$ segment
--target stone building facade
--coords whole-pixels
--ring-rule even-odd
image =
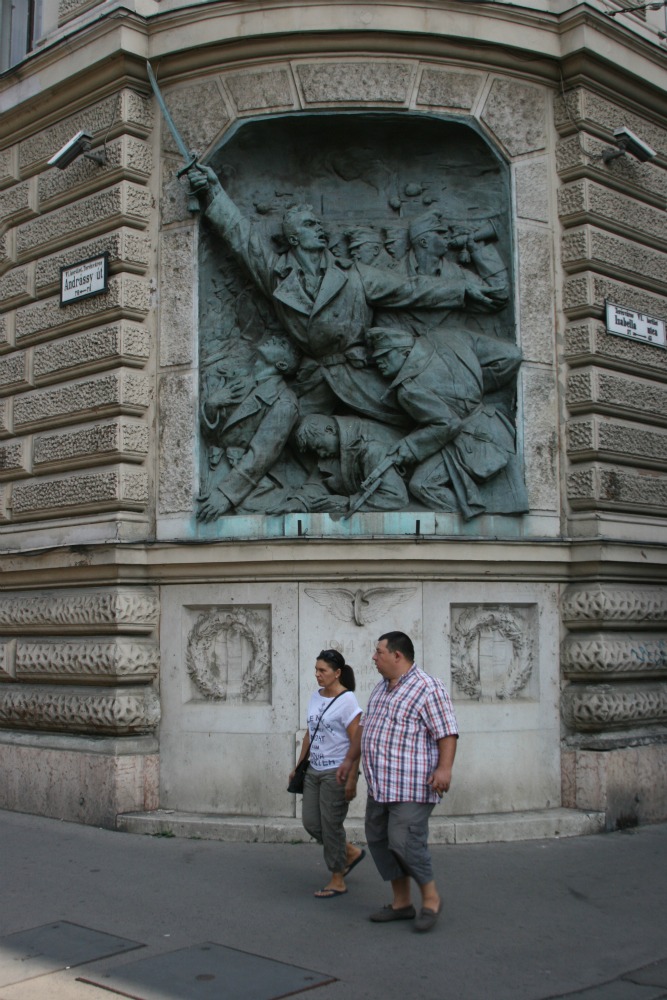
[[[0,807],[111,827],[125,813],[176,813],[246,818],[252,831],[296,817],[294,798],[285,791],[320,648],[336,645],[357,670],[362,704],[375,680],[370,654],[379,633],[398,627],[414,636],[420,662],[451,689],[463,736],[446,811],[449,817],[486,817],[489,838],[520,817],[541,816],[541,833],[634,824],[667,819],[667,351],[663,342],[608,331],[605,303],[664,322],[667,317],[667,140],[665,10],[623,13],[617,0],[503,2],[302,3],[61,0],[42,13],[41,33],[0,77]],[[266,175],[252,175],[250,147],[265,144],[269,179],[284,127],[311,137],[366,129],[368,141],[329,159],[337,186],[320,207],[334,215],[335,190],[350,192],[377,153],[375,122],[394,136],[404,164],[395,218],[437,205],[450,179],[430,201],[422,175],[410,181],[412,137],[430,136],[451,168],[461,143],[483,148],[506,191],[504,251],[511,279],[512,336],[523,356],[516,383],[516,445],[528,498],[527,511],[464,517],[419,506],[336,518],[327,512],[235,513],[205,524],[196,517],[207,457],[201,426],[203,386],[218,327],[238,305],[237,286],[212,282],[206,220],[190,205],[181,156],[150,89],[148,58],[184,145],[226,177],[251,214],[266,216]],[[109,265],[101,294],[62,301],[62,274],[89,260]],[[82,130],[91,144],[63,170],[48,161]],[[656,154],[645,161],[618,147],[617,128],[630,129]],[[281,174],[269,194],[281,205],[287,178]]]

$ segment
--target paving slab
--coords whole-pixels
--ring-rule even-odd
[[[276,1000],[335,981],[335,976],[295,966],[210,942],[197,945],[119,966],[104,974],[78,977],[80,981],[135,1000],[215,1000]]]
[[[3,936],[0,940],[0,988],[9,985],[66,968],[76,966],[142,947],[141,943],[62,920]]]

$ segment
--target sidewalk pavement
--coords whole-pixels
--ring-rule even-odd
[[[320,848],[313,844],[226,843],[115,832],[0,810],[0,979],[0,1000],[103,1000],[117,995],[76,978],[100,978],[129,963],[207,942],[322,973],[332,982],[294,995],[305,1000],[538,1000],[567,996],[582,1000],[667,1000],[667,824],[583,837],[495,844],[439,845],[432,848],[436,877],[445,902],[439,922],[429,934],[413,934],[411,921],[373,925],[367,915],[391,899],[368,856],[348,878],[348,895],[320,901],[311,894],[327,881]],[[61,921],[139,942],[143,948],[41,975],[12,957],[6,936]],[[221,983],[209,995],[224,1000],[245,1000],[246,995]],[[166,985],[159,1000],[182,997]],[[277,994],[265,990],[256,996],[268,1000]],[[191,1000],[200,996],[199,985],[193,985]]]

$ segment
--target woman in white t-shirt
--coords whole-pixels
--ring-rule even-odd
[[[351,772],[345,785],[337,784],[336,772],[346,755],[352,738],[356,733],[362,711],[353,692],[355,687],[354,672],[337,650],[321,650],[314,668],[319,689],[310,698],[307,715],[307,730],[301,750],[300,761],[310,754],[310,759],[304,782],[302,821],[307,832],[324,847],[324,861],[331,873],[329,883],[313,895],[322,899],[337,897],[347,892],[344,878],[365,856],[365,851],[347,842],[344,829],[349,803],[356,795],[358,767]]]

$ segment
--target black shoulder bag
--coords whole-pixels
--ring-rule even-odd
[[[310,749],[307,754],[297,765],[294,774],[287,787],[288,792],[295,794],[303,794],[305,775],[309,764],[310,756]],[[342,694],[347,693],[347,691],[343,691],[333,698],[330,703],[324,710],[321,715],[316,728],[310,741],[310,745],[312,745],[324,715],[333,704]]]

